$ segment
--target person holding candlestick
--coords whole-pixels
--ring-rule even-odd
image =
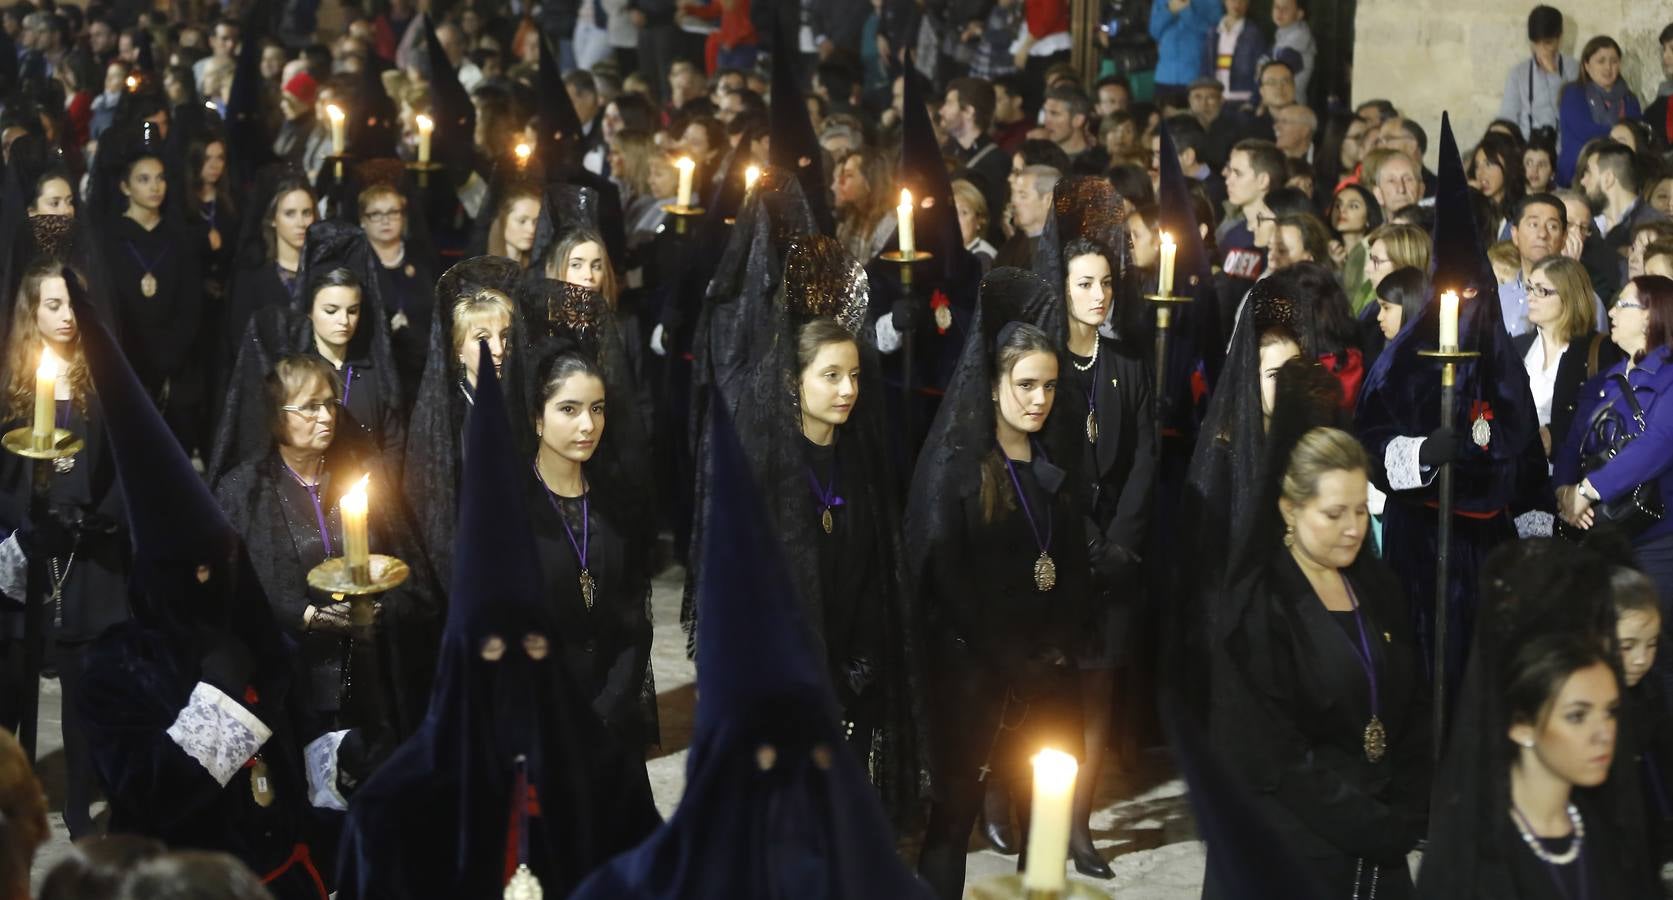
[[[916,537],[908,549],[909,620],[925,675],[918,702],[927,715],[933,798],[918,869],[938,897],[957,898],[962,894],[967,843],[990,778],[1008,781],[1020,805],[1028,803],[1025,757],[1043,743],[1079,751],[1083,742],[1073,656],[1083,639],[1091,590],[1079,472],[1085,439],[1079,399],[1061,390],[1057,343],[1030,319],[1052,324],[1064,308],[1051,286],[1033,274],[1000,267],[984,278],[980,310],[912,481],[903,532]],[[1052,415],[1060,402],[1070,413]]]
[[[364,453],[336,433],[341,422],[338,373],[315,355],[279,356],[263,384],[264,396],[244,400],[265,413],[270,435],[264,446],[249,449],[215,486],[216,498],[248,545],[251,562],[281,627],[298,644],[298,688],[294,696],[304,741],[323,737],[336,758],[337,788],[326,807],[342,809],[344,787],[362,781],[397,737],[416,728],[427,694],[429,659],[439,607],[416,539],[408,528],[406,512],[376,455]],[[309,587],[307,573],[325,560],[348,552],[340,501],[365,476],[371,508],[361,517],[369,529],[368,549],[404,560],[414,573],[400,588],[377,597],[375,637],[354,626],[348,601]]]
[[[0,589],[18,602],[50,603],[44,638],[45,658],[56,668],[65,697],[62,723],[65,755],[65,820],[74,838],[94,833],[90,807],[97,789],[84,720],[78,708],[83,688],[82,666],[88,644],[106,628],[130,618],[125,601],[128,539],[120,488],[109,475],[110,449],[89,377],[65,273],[81,277],[49,255],[33,262],[22,274],[5,347],[5,431],[38,420],[44,408],[47,429],[63,428],[84,440],[83,450],[59,463],[37,463],[7,453],[0,461],[0,520],[13,532],[0,546]],[[50,597],[25,597],[27,559],[49,557]],[[0,711],[0,728],[17,729],[21,692],[36,688],[7,679]],[[6,613],[0,653],[9,661],[22,659],[21,613]],[[45,520],[31,520],[32,471],[37,464],[50,467]],[[36,374],[41,367],[51,368],[50,386],[41,384]]]

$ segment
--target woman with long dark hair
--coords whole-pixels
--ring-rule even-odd
[[[1500,132],[1490,131],[1485,134],[1472,155],[1470,166],[1471,185],[1491,202],[1494,215],[1492,221],[1479,224],[1491,229],[1498,239],[1508,239],[1513,223],[1509,219],[1526,190],[1526,179],[1523,167],[1523,149],[1515,139]]]
[[[265,196],[250,207],[252,215],[243,224],[238,266],[231,283],[232,289],[226,315],[223,350],[228,360],[228,372],[250,319],[257,310],[269,307],[287,308],[292,305],[299,289],[298,281],[307,231],[317,217],[316,197],[305,176],[298,172],[283,171],[270,176]]]

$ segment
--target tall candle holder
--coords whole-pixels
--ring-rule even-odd
[[[1454,468],[1450,459],[1440,465],[1436,478],[1438,515],[1437,534],[1433,661],[1432,748],[1436,760],[1440,760],[1446,723],[1446,654],[1449,607],[1448,589],[1454,496]],[[1480,357],[1480,352],[1460,350],[1456,345],[1442,345],[1438,349],[1417,351],[1419,356],[1441,363],[1441,385],[1440,424],[1449,427],[1455,421],[1457,400],[1457,365]]]
[[[1153,416],[1159,435],[1167,400],[1166,383],[1168,343],[1173,309],[1193,302],[1193,297],[1176,295],[1170,290],[1145,295],[1145,299],[1155,306],[1156,322],[1154,345],[1155,366],[1153,398]]]
[[[914,334],[909,330],[901,333],[901,379],[902,401],[901,412],[903,429],[908,436],[907,445],[916,444],[910,437],[914,433],[912,429],[912,377],[914,370]],[[903,299],[911,302],[913,298],[913,265],[934,258],[930,252],[915,249],[910,252],[904,252],[898,249],[881,253],[879,259],[898,265]],[[946,323],[937,322],[938,327],[951,326],[950,314],[938,309],[936,315],[948,315],[949,319]]]
[[[32,764],[36,759],[39,703],[39,677],[44,665],[45,600],[52,596],[54,587],[47,559],[35,553],[28,561],[26,572],[26,593],[28,601],[24,609],[24,661],[26,681],[17,738]],[[84,448],[84,439],[65,428],[53,428],[50,435],[38,435],[31,424],[8,431],[0,441],[6,451],[29,460],[31,469],[29,516],[30,522],[41,522],[51,515],[48,502],[51,474]]]
[[[422,189],[428,189],[431,174],[443,171],[445,167],[441,164],[433,161],[408,162],[405,167],[407,171],[414,174],[417,186]]]
[[[674,218],[676,234],[683,235],[687,233],[687,221],[694,218],[705,214],[706,210],[700,206],[682,205],[675,203],[669,203],[662,206],[663,211]]]

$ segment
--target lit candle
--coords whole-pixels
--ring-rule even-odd
[[[429,163],[431,158],[431,144],[434,122],[429,116],[420,114],[415,119],[419,135],[418,152],[418,163],[423,164]]]
[[[339,156],[343,154],[345,142],[345,115],[342,109],[335,104],[327,105],[327,113],[331,123],[332,155]]]
[[[358,584],[370,583],[369,548],[367,525],[368,504],[367,491],[370,475],[364,477],[348,492],[343,495],[339,502],[339,511],[342,519],[344,552],[349,567],[351,580]]]
[[[1445,291],[1439,298],[1439,345],[1442,350],[1456,350],[1459,344],[1458,335],[1459,297],[1455,291]]]
[[[1050,748],[1041,751],[1032,758],[1034,774],[1033,795],[1027,847],[1027,865],[1023,880],[1024,891],[1062,892],[1066,884],[1066,861],[1074,788],[1078,766],[1075,757]]]
[[[520,143],[515,146],[514,150],[517,160],[517,164],[519,169],[525,168],[529,160],[532,153],[532,148],[526,143]]]
[[[679,170],[678,192],[676,205],[681,208],[687,208],[691,207],[694,170],[695,163],[688,157],[681,157],[676,162],[676,166]]]
[[[1158,294],[1165,296],[1170,295],[1173,287],[1176,252],[1176,245],[1170,233],[1162,232],[1160,242]]]
[[[759,178],[761,173],[760,167],[755,165],[750,165],[745,169],[744,177],[746,193],[751,190]]]
[[[913,214],[914,208],[912,197],[909,190],[902,188],[900,196],[900,202],[897,212],[899,252],[904,256],[912,256],[915,252],[915,240]]]
[[[32,431],[32,443],[38,449],[45,449],[52,446],[55,436],[56,402],[56,382],[61,364],[50,351],[43,348],[36,375],[35,413]]]
[[[137,76],[129,74],[125,81],[126,87],[129,92],[137,90],[139,83]]]

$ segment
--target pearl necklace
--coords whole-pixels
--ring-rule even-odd
[[[1568,849],[1559,854],[1553,854],[1546,850],[1537,837],[1533,834],[1531,826],[1521,812],[1513,805],[1511,809],[1515,823],[1524,842],[1535,857],[1549,865],[1566,865],[1571,863],[1580,855],[1584,836],[1583,821],[1576,807],[1572,803],[1567,806],[1567,813],[1573,829],[1573,839]]]
[[[1099,354],[1101,342],[1095,333],[1093,351],[1086,365],[1082,365],[1077,361],[1071,360],[1072,364],[1077,371],[1085,372],[1091,370],[1096,364]]]

